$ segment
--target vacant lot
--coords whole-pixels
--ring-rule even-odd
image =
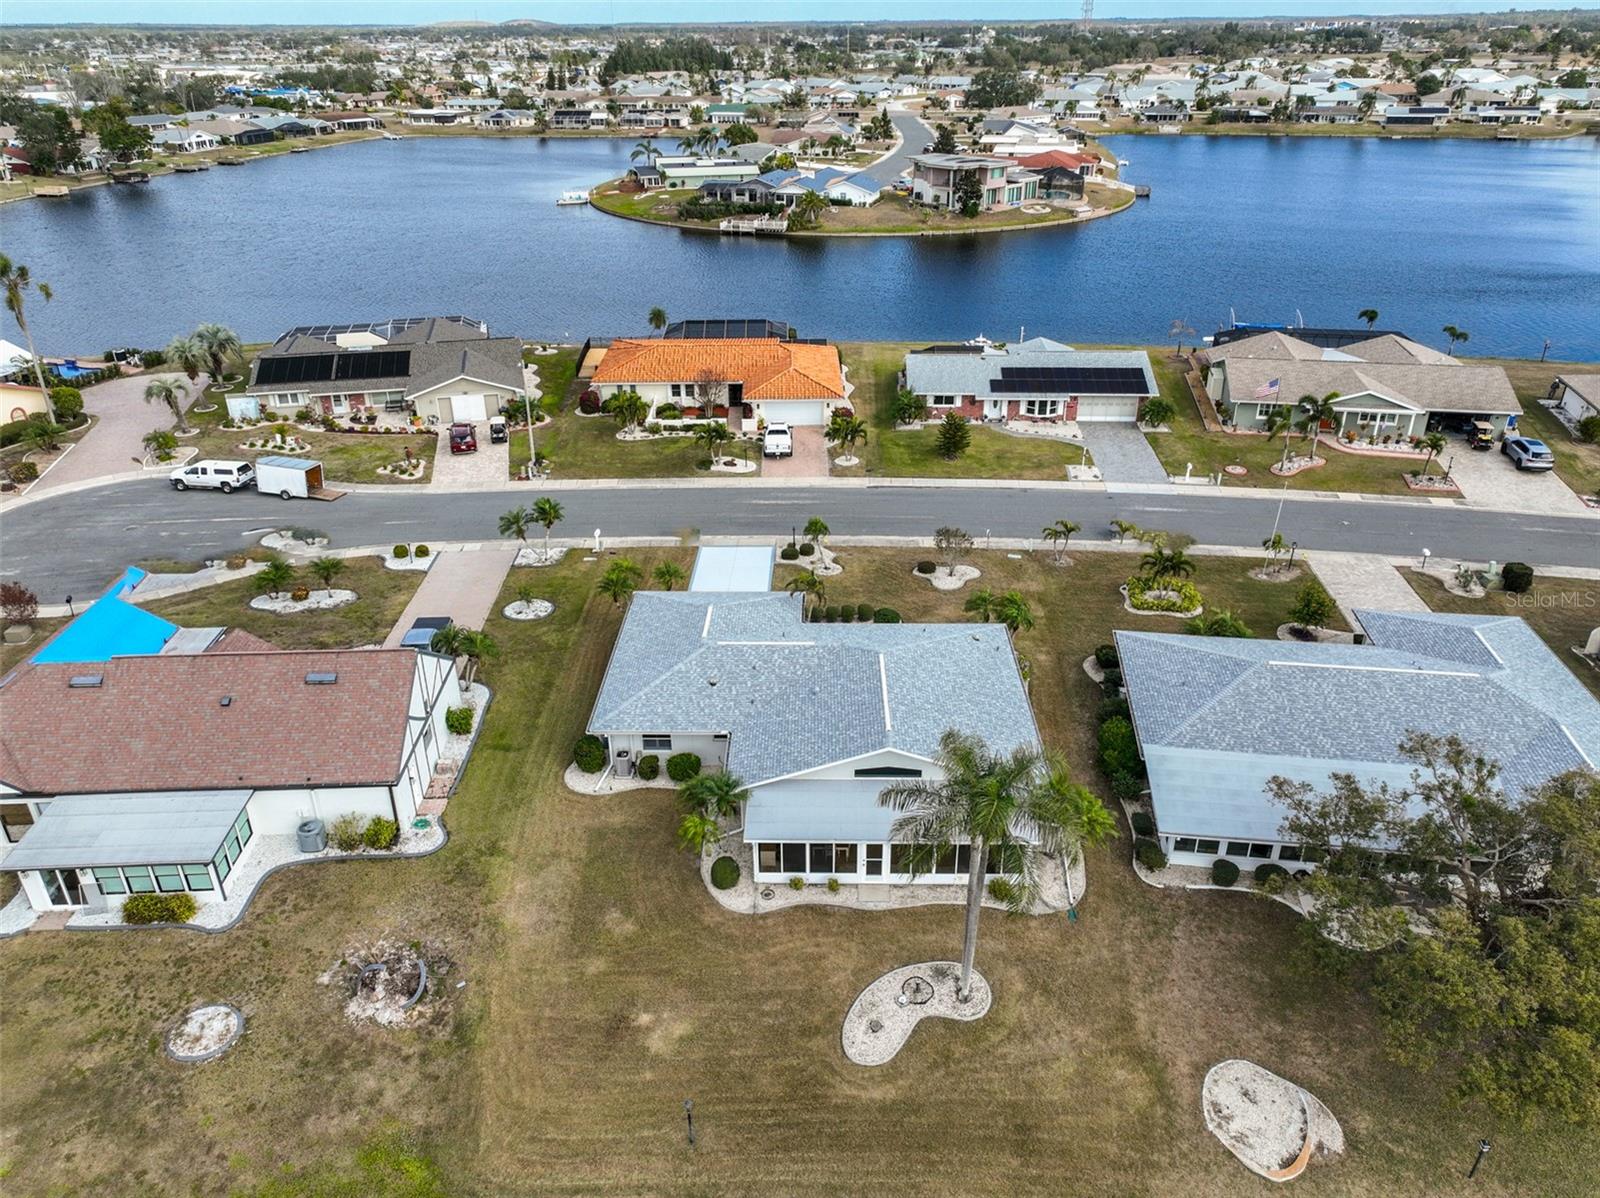
[[[1243,895],[1156,892],[1132,877],[1123,841],[1089,858],[1090,889],[1078,923],[986,917],[978,961],[996,987],[995,1011],[974,1027],[923,1026],[894,1064],[872,1072],[847,1065],[838,1046],[841,1017],[860,987],[888,966],[958,951],[957,909],[864,913],[809,908],[757,920],[725,913],[706,898],[690,860],[673,846],[676,806],[667,791],[580,799],[559,784],[609,654],[621,610],[592,590],[607,562],[570,559],[555,569],[513,571],[557,604],[550,620],[517,625],[493,615],[487,628],[505,651],[485,672],[497,695],[464,785],[450,807],[451,845],[425,861],[306,868],[272,878],[243,926],[229,934],[33,935],[0,946],[6,1016],[0,1036],[10,1075],[0,1097],[9,1188],[20,1194],[103,1189],[290,1194],[733,1194],[753,1191],[1096,1194],[1267,1193],[1202,1129],[1198,1089],[1207,1066],[1243,1054],[1312,1088],[1343,1121],[1351,1154],[1298,1183],[1310,1194],[1580,1194],[1600,1167],[1595,1140],[1560,1129],[1514,1129],[1451,1105],[1436,1082],[1395,1069],[1380,1056],[1371,1008],[1352,986],[1299,975],[1287,963],[1296,923],[1284,908]],[[1043,733],[1096,785],[1087,750],[1097,693],[1077,664],[1125,616],[1113,592],[1130,559],[1085,553],[1067,567],[995,553],[973,555],[990,587],[1016,587],[1032,600],[1040,624],[1020,638]],[[361,941],[385,932],[447,944],[462,979],[435,1031],[394,1033],[349,1027],[315,977]],[[917,554],[846,550],[834,593],[896,606],[906,615],[960,620],[961,601],[908,576]],[[198,999],[234,999],[251,1019],[243,1045],[217,1063],[185,1070],[163,1059],[155,1039],[164,1022]],[[1204,561],[1196,581],[1212,603],[1231,606],[1263,635],[1280,621],[1294,589],[1244,579],[1245,562]],[[1495,1140],[1487,1172],[1469,1189],[1462,1176],[1479,1134]],[[698,1148],[684,1144],[683,1100],[694,1099]],[[644,567],[687,552],[635,553]]]

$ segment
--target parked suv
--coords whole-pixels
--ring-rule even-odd
[[[477,447],[474,425],[467,423],[453,423],[450,427],[450,450],[452,454],[476,452]]]
[[[791,429],[787,424],[775,423],[767,425],[762,438],[762,452],[764,457],[788,457],[793,455],[793,443]]]
[[[169,476],[172,486],[179,491],[195,488],[219,489],[225,493],[251,486],[255,481],[255,470],[251,461],[203,460],[175,469]]]
[[[1510,458],[1519,470],[1552,470],[1555,463],[1554,455],[1545,443],[1538,439],[1516,436],[1508,436],[1501,442],[1501,451]]]

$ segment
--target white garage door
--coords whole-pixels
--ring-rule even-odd
[[[825,423],[824,414],[825,404],[821,401],[766,401],[761,406],[761,414],[768,423],[786,423],[798,426],[819,426]]]
[[[479,394],[456,396],[452,398],[452,412],[454,420],[460,422],[478,421],[486,419],[486,408],[484,396]]]
[[[1132,422],[1137,418],[1138,400],[1134,398],[1107,397],[1083,397],[1079,401],[1076,419],[1080,422],[1109,422],[1113,421]]]

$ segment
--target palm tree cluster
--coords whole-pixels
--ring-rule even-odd
[[[684,812],[678,828],[678,840],[682,847],[698,854],[703,853],[723,838],[723,821],[734,816],[748,797],[748,792],[740,779],[724,770],[698,774],[679,787],[678,796]]]
[[[1035,621],[1031,608],[1024,596],[1018,590],[1011,590],[998,595],[986,588],[982,588],[969,597],[963,606],[965,611],[979,615],[985,623],[993,621],[1005,625],[1012,634],[1034,628]]]
[[[600,593],[612,599],[614,605],[619,606],[636,590],[643,579],[643,570],[638,564],[626,557],[618,557],[609,564],[598,583],[597,588]]]
[[[827,433],[828,440],[841,446],[846,457],[853,459],[853,449],[858,442],[865,442],[868,438],[868,426],[864,420],[844,411],[836,411],[831,418]]]
[[[1081,530],[1081,524],[1070,520],[1061,519],[1043,529],[1041,535],[1044,540],[1051,543],[1055,547],[1054,560],[1057,565],[1063,564],[1065,550],[1071,535]]]
[[[547,496],[538,498],[531,505],[514,507],[501,515],[498,525],[499,534],[503,537],[514,537],[525,544],[529,530],[535,525],[542,525],[545,531],[543,552],[545,561],[550,561],[549,539],[551,528],[564,517],[564,510],[560,502]]]
[[[466,663],[462,675],[462,686],[471,687],[482,660],[500,656],[499,645],[486,632],[451,624],[434,633],[430,645],[431,651],[456,658],[464,658]]]

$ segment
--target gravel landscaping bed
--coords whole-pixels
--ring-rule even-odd
[[[533,567],[553,565],[560,561],[567,551],[565,547],[551,547],[548,551],[542,547],[525,546],[518,551],[512,563],[514,567]]]
[[[975,580],[981,576],[981,571],[975,567],[964,565],[957,565],[953,571],[942,568],[937,569],[930,576],[913,572],[915,577],[929,581],[936,590],[951,591],[958,590],[968,582]]]
[[[229,1004],[211,1004],[195,1008],[167,1035],[165,1048],[169,1058],[184,1063],[198,1063],[218,1057],[232,1047],[244,1030],[245,1020],[241,1012]]]
[[[530,602],[514,601],[502,609],[502,614],[509,619],[521,621],[531,621],[546,618],[554,611],[554,604],[542,599],[535,599]]]
[[[306,599],[296,600],[286,594],[256,596],[248,605],[253,609],[266,611],[281,615],[293,614],[306,611],[333,609],[353,602],[359,597],[355,591],[336,589],[311,591]]]
[[[917,1025],[925,1018],[941,1018],[970,1022],[986,1016],[992,1004],[992,990],[983,975],[974,968],[971,977],[971,991],[965,1003],[958,998],[960,966],[957,962],[937,961],[905,966],[882,975],[860,993],[846,1015],[842,1031],[842,1045],[846,1057],[856,1064],[870,1067],[886,1064],[900,1051]]]
[[[1202,1088],[1202,1106],[1207,1127],[1249,1170],[1277,1183],[1297,1177],[1313,1159],[1323,1159],[1343,1153],[1345,1145],[1341,1126],[1321,1102],[1301,1088],[1252,1062],[1231,1058],[1209,1069]]]

